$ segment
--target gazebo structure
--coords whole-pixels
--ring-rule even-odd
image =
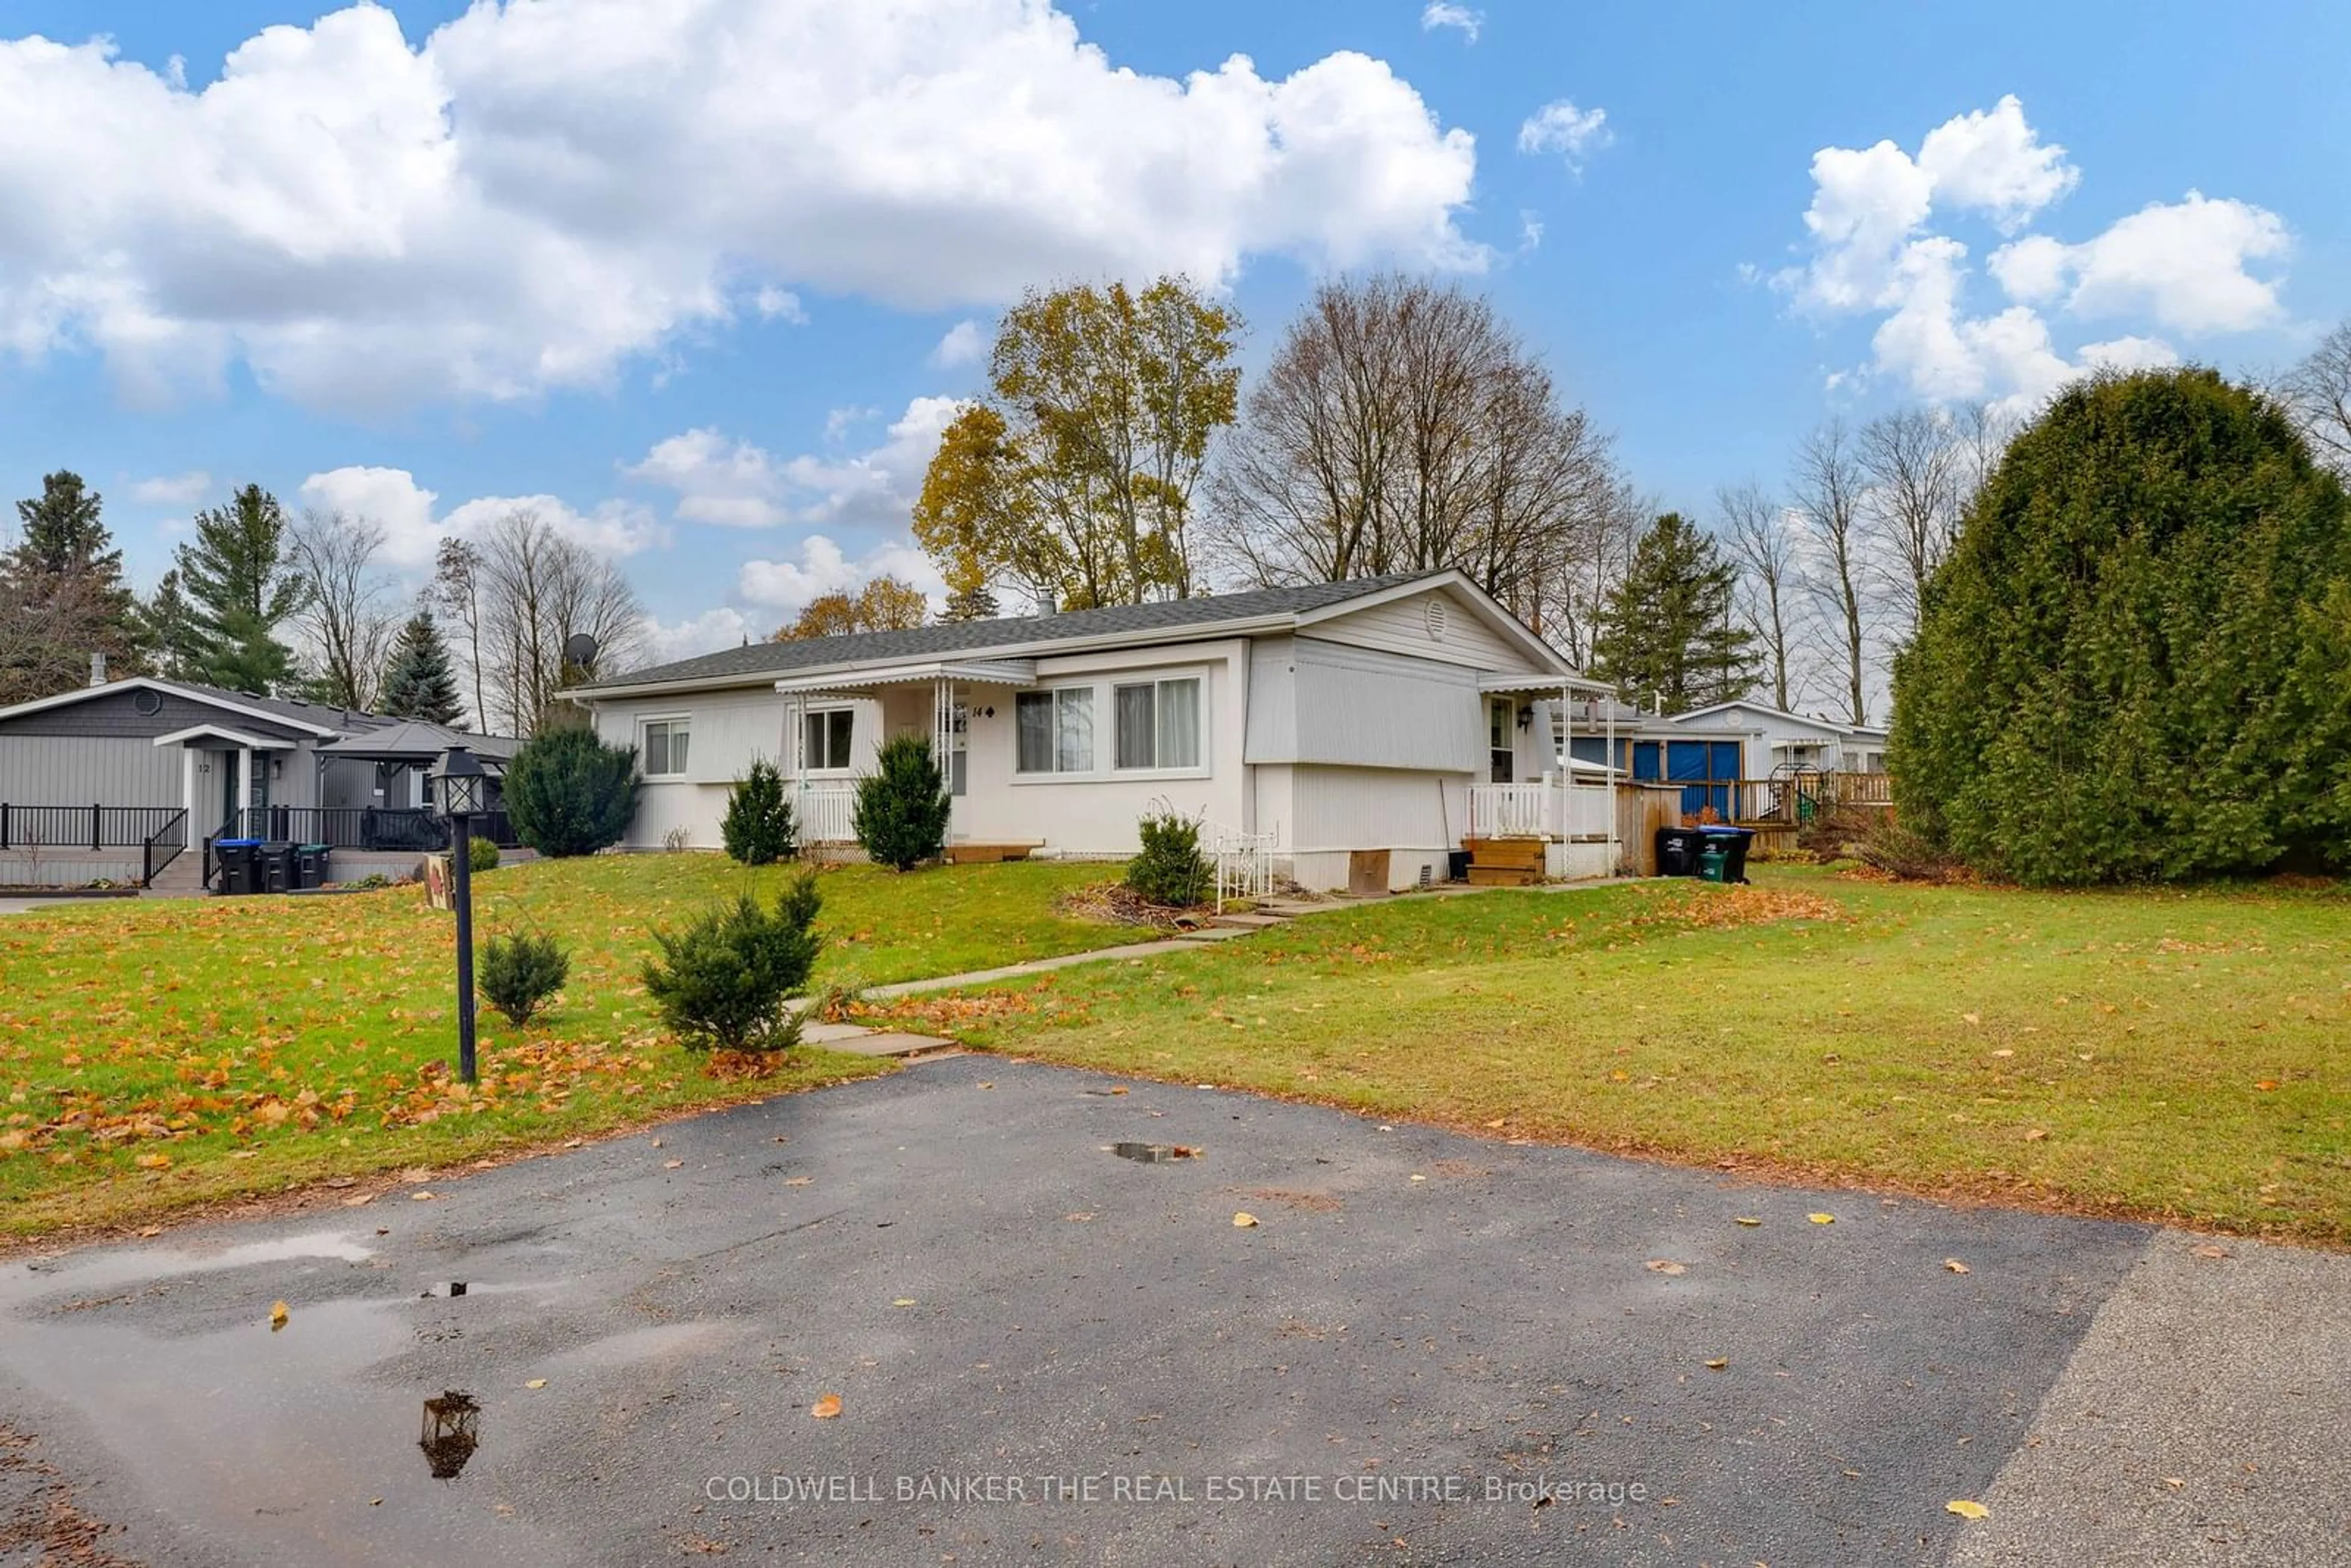
[[[468,734],[422,720],[403,720],[319,747],[320,768],[337,759],[377,764],[379,806],[302,813],[311,821],[268,823],[272,831],[253,836],[301,839],[339,848],[400,851],[444,848],[447,830],[423,796],[423,777],[451,747],[465,747],[479,758],[492,779],[493,810],[476,820],[478,833],[509,848],[515,842],[504,810],[496,807],[500,779],[522,743],[510,737]]]

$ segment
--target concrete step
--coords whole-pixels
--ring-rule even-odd
[[[1212,916],[1209,921],[1212,925],[1244,929],[1265,929],[1288,924],[1286,916],[1258,913],[1234,913]]]

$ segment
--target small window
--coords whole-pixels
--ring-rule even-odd
[[[840,709],[809,713],[805,717],[804,742],[805,768],[811,771],[846,771],[852,765],[852,748],[854,728],[854,710]]]
[[[686,719],[648,721],[643,727],[643,770],[646,777],[673,777],[685,774],[687,768],[691,726]]]
[[[1093,688],[1075,685],[1047,692],[1020,693],[1017,696],[1018,771],[1026,774],[1092,772],[1094,767],[1093,722]]]
[[[1196,676],[1179,679],[1117,685],[1113,690],[1115,722],[1115,767],[1121,769],[1180,768],[1198,767],[1200,759],[1200,681]]]

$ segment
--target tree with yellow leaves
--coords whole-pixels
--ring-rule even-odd
[[[769,641],[787,642],[867,632],[914,629],[924,625],[928,616],[928,601],[918,588],[894,576],[885,573],[872,580],[856,591],[838,591],[814,598],[793,622],[775,631]]]
[[[949,425],[926,475],[914,520],[915,536],[957,593],[1000,582],[1066,609],[1187,597],[1194,587],[1187,527],[1213,437],[1237,417],[1239,371],[1233,360],[1240,319],[1183,277],[1165,277],[1135,292],[1122,283],[1029,292],[1001,321],[990,362],[990,392]]]

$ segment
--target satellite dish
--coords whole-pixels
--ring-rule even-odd
[[[599,651],[597,640],[590,634],[578,632],[568,638],[564,647],[564,653],[567,663],[580,669],[592,673],[595,660]]]

